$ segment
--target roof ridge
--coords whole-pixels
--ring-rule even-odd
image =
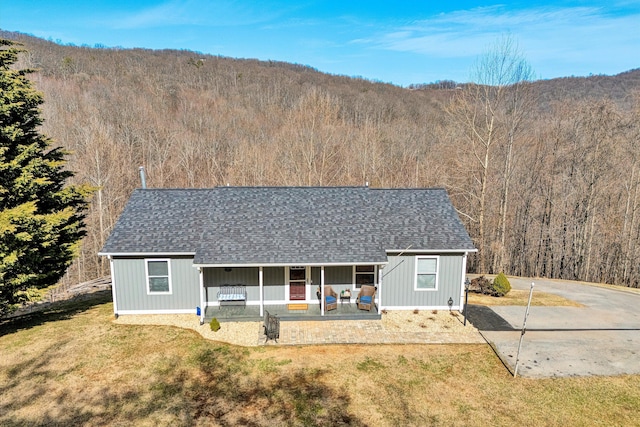
[[[214,188],[222,188],[245,189],[289,189],[293,188],[308,189],[314,188],[323,189],[330,189],[353,188],[369,188],[365,186],[313,186],[293,185],[295,186],[278,186],[274,185],[272,186],[219,186]]]
[[[365,190],[369,188],[364,186],[217,186],[215,187],[206,187],[202,188],[194,187],[181,187],[166,188],[162,187],[144,188],[135,188],[133,192],[206,192],[232,190],[342,190],[348,190],[352,189],[357,190]]]
[[[413,191],[436,190],[442,190],[446,191],[447,190],[443,187],[369,187],[369,189],[374,190],[399,190],[408,191],[406,190]]]
[[[206,191],[215,190],[217,187],[198,188],[194,187],[161,187],[143,188],[139,188],[139,187],[134,189],[134,191],[178,191],[176,190],[183,191]]]

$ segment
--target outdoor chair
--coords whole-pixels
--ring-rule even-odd
[[[333,290],[331,286],[325,286],[325,310],[328,311],[332,310],[337,309],[337,302],[338,294]]]
[[[374,297],[377,289],[373,286],[367,285],[362,285],[360,291],[356,300],[357,307],[362,310],[366,310],[370,311],[372,306],[375,305],[374,301]]]

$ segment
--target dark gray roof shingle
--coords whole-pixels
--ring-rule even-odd
[[[385,250],[474,250],[474,246],[444,189],[373,189],[365,187],[220,187],[212,189],[148,189],[135,191],[101,252],[105,254],[142,253],[195,253],[194,264],[305,264],[382,263],[387,261]]]

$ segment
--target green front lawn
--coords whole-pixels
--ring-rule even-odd
[[[640,425],[640,376],[573,378],[538,380],[511,377],[488,346],[482,345],[277,346],[242,348],[207,341],[194,332],[170,327],[117,325],[112,322],[112,305],[105,295],[102,300],[87,301],[0,324],[0,426],[134,425],[307,426],[314,425],[401,426],[514,426],[619,426]]]

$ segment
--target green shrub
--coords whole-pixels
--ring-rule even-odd
[[[220,329],[220,325],[219,321],[215,318],[211,318],[213,319],[210,322],[210,327],[212,331],[216,332]]]
[[[511,290],[511,286],[509,281],[505,275],[501,271],[495,278],[492,284],[495,296],[503,296],[507,294]]]

